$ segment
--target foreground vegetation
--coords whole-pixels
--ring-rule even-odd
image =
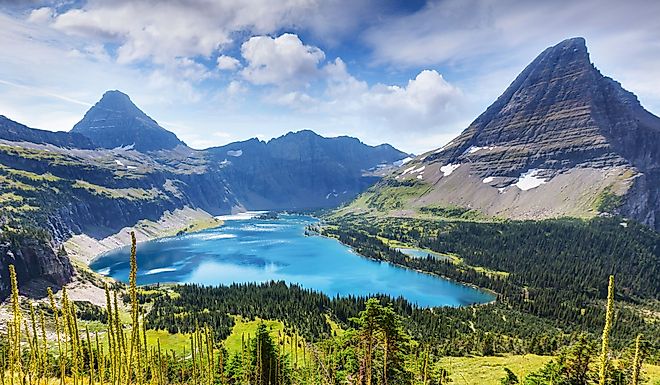
[[[460,341],[466,315],[488,307],[461,309],[419,309],[401,299],[375,298],[335,298],[278,283],[211,288],[192,285],[169,288],[138,288],[135,241],[133,237],[129,286],[126,292],[106,288],[106,309],[82,308],[70,301],[65,288],[58,304],[50,291],[48,306],[28,305],[26,315],[19,296],[15,270],[10,266],[12,287],[11,314],[2,342],[2,384],[12,384],[354,384],[444,384],[457,378],[451,361],[447,361],[448,344]],[[549,384],[641,384],[644,379],[640,374],[641,363],[647,356],[646,340],[639,336],[631,348],[615,358],[610,346],[610,329],[615,325],[614,284],[610,277],[605,322],[600,340],[585,334],[564,337],[567,347],[557,347],[557,359],[543,360],[541,370],[530,373],[517,364],[502,370],[502,383]],[[177,351],[164,349],[159,337],[146,328],[164,329],[187,336],[188,344]],[[487,332],[478,345],[463,347],[486,357],[503,348]],[[100,324],[95,331],[83,318]],[[128,304],[128,315],[121,309],[124,299]],[[259,321],[257,316],[281,321]],[[476,323],[467,322],[471,331]],[[440,345],[443,333],[447,339]]]

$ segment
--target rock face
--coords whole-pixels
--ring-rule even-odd
[[[180,145],[185,146],[174,134],[164,129],[137,107],[126,94],[116,90],[106,92],[98,103],[97,102],[73,128],[71,132],[81,134],[89,138],[96,146],[108,149],[125,146],[131,146],[138,151],[144,152],[175,148]]]
[[[575,37],[545,50],[519,75],[500,97],[463,132],[443,148],[422,155],[404,166],[370,193],[371,203],[382,202],[397,184],[416,183],[419,188],[396,207],[380,207],[407,216],[423,206],[454,205],[478,209],[490,215],[530,219],[559,216],[592,216],[605,211],[624,215],[656,228],[660,228],[660,119],[644,109],[636,97],[615,81],[602,75],[591,63],[584,39]]]
[[[45,280],[54,286],[58,287],[68,282],[73,274],[73,269],[66,255],[58,255],[53,249],[52,245],[45,243],[43,239],[39,239],[27,236],[13,242],[5,238],[0,244],[0,298],[4,298],[9,295],[11,289],[8,266],[12,263],[15,267],[17,276],[17,281],[22,284],[29,282],[35,279]]]

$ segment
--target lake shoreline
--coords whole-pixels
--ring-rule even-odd
[[[321,219],[309,215],[290,214],[277,219],[263,220],[242,215],[230,224],[196,234],[191,234],[148,243],[140,248],[139,256],[141,260],[138,284],[149,285],[166,282],[193,283],[212,286],[273,280],[296,284],[332,296],[361,296],[368,297],[382,294],[394,298],[401,297],[421,308],[450,307],[459,307],[490,303],[495,299],[493,293],[478,287],[437,275],[391,263],[383,264],[360,254],[335,239],[329,243],[328,237],[317,237],[309,232]],[[128,271],[128,250],[124,248],[113,253],[108,253],[89,267],[119,281],[126,282]]]
[[[167,211],[156,221],[142,220],[132,226],[124,227],[117,232],[102,239],[95,239],[85,234],[76,234],[63,243],[65,249],[71,261],[88,268],[91,263],[102,255],[130,245],[130,233],[134,231],[138,243],[175,236],[184,233],[193,233],[224,225],[223,221],[203,210],[185,207],[171,212]]]
[[[472,283],[459,281],[440,274],[435,273],[413,268],[400,264],[385,260],[381,260],[367,257],[356,251],[353,247],[342,242],[339,239],[324,235],[314,231],[314,235],[333,240],[343,245],[351,250],[351,252],[360,257],[372,261],[382,263],[387,263],[391,265],[411,271],[432,276],[457,284],[469,287],[491,295],[496,298],[487,302],[480,302],[467,305],[460,305],[455,307],[481,306],[485,305],[496,304],[498,293],[490,289],[480,287]],[[412,247],[405,247],[409,249],[419,249]],[[443,306],[434,306],[437,307],[444,307],[449,305]],[[432,252],[438,254],[440,253],[434,252]]]

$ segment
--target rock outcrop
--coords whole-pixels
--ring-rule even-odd
[[[54,245],[50,244],[45,238],[38,238],[31,236],[22,236],[18,240],[16,236],[9,238],[4,238],[0,233],[0,298],[6,297],[11,291],[8,268],[10,264],[15,266],[18,281],[22,286],[34,280],[44,280],[56,288],[68,282],[73,274],[73,267],[65,254],[55,252]]]

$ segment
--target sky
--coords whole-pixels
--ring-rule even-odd
[[[370,145],[389,143],[402,150],[416,154],[442,146],[463,130],[502,93],[520,71],[544,49],[570,37],[585,36],[592,61],[605,75],[613,77],[638,96],[643,105],[658,116],[660,109],[660,0],[555,0],[551,1],[477,0],[277,0],[86,0],[36,0],[16,1],[0,0],[0,114],[32,127],[67,132],[107,90],[123,90],[145,112],[193,148],[206,148],[255,137],[265,140],[307,128],[325,136],[350,135]]]

